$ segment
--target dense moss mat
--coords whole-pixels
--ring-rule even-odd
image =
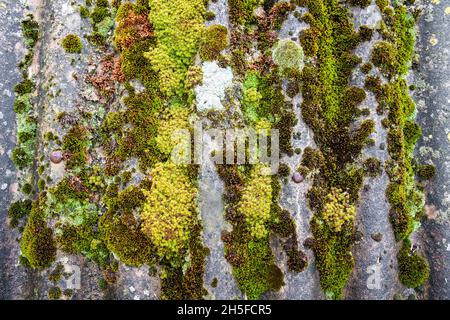
[[[154,29],[156,41],[156,45],[149,48],[149,50],[145,55],[151,63],[153,70],[158,73],[161,87],[161,92],[170,97],[174,95],[182,95],[184,92],[184,84],[188,67],[193,64],[193,59],[197,52],[203,36],[205,27],[203,17],[205,10],[205,4],[203,0],[177,1],[177,3],[163,0],[149,0],[150,9],[149,18]]]
[[[101,128],[101,134],[108,157],[107,174],[115,177],[122,169],[122,161],[136,157],[142,172],[150,172],[152,179],[148,188],[137,187],[134,192],[142,192],[144,198],[136,209],[141,219],[139,223],[133,220],[131,213],[123,212],[119,215],[110,213],[108,220],[103,221],[108,247],[121,255],[123,259],[134,265],[158,263],[162,265],[162,299],[200,299],[205,293],[203,285],[204,262],[207,251],[201,244],[201,224],[197,217],[196,166],[190,165],[183,168],[173,165],[169,159],[172,148],[176,142],[172,141],[172,132],[181,126],[189,130],[187,119],[192,109],[187,107],[190,87],[185,84],[186,75],[198,50],[203,32],[203,1],[174,3],[158,1],[139,1],[134,4],[127,2],[118,7],[116,18],[117,26],[114,35],[114,43],[120,54],[120,65],[126,81],[125,85],[128,95],[124,100],[125,110],[109,112]],[[138,93],[127,81],[138,79],[146,88]],[[120,242],[136,242],[126,251]],[[116,205],[117,209],[123,211],[123,207]],[[186,24],[187,19],[193,22]],[[128,224],[124,222],[125,215]]]
[[[253,179],[249,173],[253,170],[249,168],[249,172],[246,176],[241,167],[234,165],[217,165],[218,171],[221,178],[225,183],[225,201],[227,202],[226,215],[227,220],[231,222],[233,226],[232,232],[222,234],[222,239],[225,245],[225,254],[228,261],[233,266],[233,274],[241,291],[250,299],[259,299],[263,293],[272,290],[276,291],[280,289],[283,284],[283,275],[281,271],[275,264],[273,253],[270,248],[268,235],[265,231],[258,234],[252,234],[251,229],[255,227],[246,222],[246,210],[242,211],[242,207],[248,200],[241,199],[246,193],[245,189],[247,184],[257,183],[257,180]],[[270,177],[264,177],[269,179],[269,181],[260,181],[258,187],[264,189],[269,189],[268,197],[272,196]],[[254,196],[252,201],[268,201],[270,204],[271,199],[260,199]],[[274,218],[270,216],[270,221]]]
[[[302,104],[302,114],[305,121],[313,130],[319,150],[305,149],[300,169],[305,175],[315,171],[313,186],[308,193],[309,204],[314,213],[311,223],[314,240],[313,248],[316,258],[316,263],[320,276],[320,283],[327,297],[332,298],[340,298],[353,266],[353,258],[350,252],[354,236],[353,218],[344,212],[341,216],[350,218],[341,221],[337,229],[335,219],[332,225],[326,221],[332,217],[326,214],[327,207],[337,206],[328,202],[332,194],[332,190],[339,190],[350,206],[354,206],[357,202],[363,179],[363,170],[354,164],[374,129],[374,122],[368,119],[355,127],[353,122],[359,114],[358,106],[365,98],[365,90],[349,85],[349,78],[353,69],[361,61],[352,52],[361,40],[361,35],[354,31],[347,8],[335,0],[322,0],[320,1],[302,1],[309,11],[302,17],[312,28],[300,38],[306,55],[316,55],[316,61],[305,65],[302,76],[302,89],[304,100]]]
[[[45,194],[41,194],[38,200],[34,202],[25,228],[20,242],[20,246],[22,254],[28,261],[31,267],[41,269],[49,267],[56,257],[56,246],[54,240],[52,229],[48,227],[45,218],[43,209],[45,204]]]
[[[279,178],[284,174],[268,176],[261,173],[262,164],[255,165],[217,165],[218,172],[226,187],[224,198],[226,205],[226,218],[233,226],[233,231],[222,233],[227,261],[232,265],[234,277],[240,290],[250,299],[259,299],[264,294],[271,291],[278,291],[284,284],[284,275],[275,263],[275,258],[269,242],[270,237],[277,235],[286,254],[288,269],[293,272],[302,272],[307,266],[306,255],[298,249],[295,226],[289,212],[280,208],[279,201],[281,190]],[[280,129],[280,151],[290,155],[294,152],[291,144],[292,128],[296,122],[292,104],[286,102],[282,87],[282,78],[289,74],[298,77],[303,55],[299,46],[289,43],[286,47],[282,42],[278,47],[277,56],[279,65],[272,63],[272,50],[275,46],[276,39],[273,35],[280,26],[287,14],[294,6],[286,2],[276,3],[264,2],[265,18],[255,18],[254,11],[263,1],[229,1],[230,19],[233,26],[231,33],[232,68],[235,74],[242,79],[242,97],[240,103],[246,125],[258,129]],[[251,54],[253,48],[257,48],[263,53],[257,62],[249,64],[247,59]],[[298,92],[298,87],[291,90]]]
[[[398,261],[399,273],[399,278],[402,283],[408,287],[412,288],[416,288],[422,286],[427,280],[430,272],[428,262],[421,256],[416,253],[412,253],[409,249],[410,244],[407,240],[403,245],[399,252],[397,257]]]

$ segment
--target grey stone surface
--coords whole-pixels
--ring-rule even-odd
[[[385,196],[385,191],[390,179],[383,170],[382,174],[375,178],[366,177],[364,182],[365,186],[361,192],[360,200],[357,210],[356,226],[358,231],[362,233],[362,239],[354,245],[352,250],[355,262],[355,266],[346,289],[346,299],[372,299],[383,300],[392,299],[394,294],[404,289],[399,282],[397,274],[397,260],[398,244],[396,243],[389,217],[389,204]],[[367,108],[371,111],[369,116],[358,119],[357,123],[367,119],[375,120],[375,132],[371,137],[375,141],[374,145],[364,148],[361,160],[371,157],[377,158],[382,163],[389,159],[388,151],[379,147],[386,142],[387,130],[382,126],[381,121],[386,116],[377,114],[377,102],[373,93],[366,90],[367,99],[361,103],[360,108]],[[381,17],[378,6],[372,5],[364,9],[352,7],[351,11],[355,28],[361,25],[376,25],[375,21],[379,21]],[[373,45],[380,40],[382,35],[375,31],[372,40],[361,43],[354,52],[362,59],[362,63],[369,62]],[[352,76],[351,83],[359,87],[364,88],[365,75],[359,69],[355,69]],[[383,236],[381,241],[376,241],[370,236],[375,233],[381,233]],[[371,73],[380,76],[374,67]]]
[[[0,44],[0,91],[0,112],[1,116],[0,123],[0,183],[1,187],[0,193],[0,299],[8,299],[15,298],[23,289],[27,276],[23,268],[18,267],[18,257],[19,249],[16,240],[18,233],[10,230],[7,221],[7,211],[10,202],[14,196],[13,192],[17,187],[13,187],[17,182],[14,166],[10,158],[12,150],[16,142],[16,126],[15,115],[13,111],[13,105],[15,98],[13,87],[22,79],[16,66],[27,51],[22,41],[20,26],[20,22],[23,18],[24,10],[23,1],[9,0],[1,0],[0,5]]]
[[[418,88],[413,96],[419,108],[417,118],[422,128],[423,136],[416,149],[418,160],[422,163],[434,164],[437,169],[437,176],[425,184],[428,195],[426,202],[426,213],[430,217],[413,237],[413,241],[420,244],[420,250],[425,253],[430,263],[430,278],[425,291],[428,299],[450,299],[450,201],[450,42],[450,0],[432,1],[423,1],[423,15],[419,22],[419,35],[417,49],[420,57],[418,69],[415,73]]]

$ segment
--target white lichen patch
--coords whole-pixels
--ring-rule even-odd
[[[231,86],[233,79],[233,75],[230,67],[224,68],[219,67],[216,62],[204,62],[202,66],[203,76],[203,84],[195,89],[197,106],[197,110],[200,112],[211,110],[223,110],[224,108],[222,101],[225,97],[225,92],[227,88]]]

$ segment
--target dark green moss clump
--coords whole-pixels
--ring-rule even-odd
[[[388,6],[389,6],[389,0],[376,0],[376,3],[379,8],[382,13],[384,9]]]
[[[71,128],[63,138],[63,149],[67,154],[69,158],[66,164],[66,168],[71,169],[82,166],[86,163],[87,158],[88,136],[88,132],[87,128],[81,125],[76,125]]]
[[[366,78],[366,86],[375,93],[378,102],[382,109],[388,109],[388,117],[384,124],[389,128],[388,137],[388,150],[390,158],[386,163],[386,171],[389,175],[390,181],[385,194],[391,206],[390,218],[397,240],[403,240],[403,245],[398,255],[399,275],[401,282],[407,286],[415,288],[423,284],[428,277],[429,269],[427,261],[417,254],[409,251],[410,244],[409,237],[413,230],[415,225],[423,216],[424,197],[422,188],[414,182],[415,175],[413,153],[414,147],[421,135],[421,128],[414,120],[415,106],[408,92],[409,88],[404,78],[409,68],[414,51],[415,37],[414,25],[415,21],[413,16],[405,5],[398,5],[393,9],[387,6],[389,2],[380,0],[376,2],[380,8],[385,7],[384,11],[387,28],[383,32],[384,41],[377,44],[372,55],[372,61],[385,75],[396,80],[382,86],[379,79],[371,77]]]
[[[398,254],[399,279],[404,285],[411,288],[415,288],[419,287],[424,284],[427,280],[429,276],[429,266],[427,261],[421,256],[416,253],[410,253],[407,244],[409,243],[404,243],[402,248]]]
[[[22,219],[30,214],[32,207],[32,201],[30,200],[21,200],[23,201],[19,201],[12,203],[8,210],[8,216],[10,219],[10,225],[12,228],[16,228],[19,224],[19,223]]]
[[[347,0],[348,3],[352,6],[359,6],[364,8],[370,5],[371,4],[371,0]]]
[[[110,15],[109,9],[106,7],[96,6],[93,10],[90,15],[90,17],[94,23],[99,23],[104,19]]]
[[[347,224],[341,231],[337,232],[330,228],[322,216],[327,197],[333,188],[337,188],[348,194],[350,205],[356,205],[363,180],[364,170],[355,163],[362,150],[368,144],[370,135],[374,130],[374,121],[366,120],[355,126],[354,121],[361,113],[357,106],[367,97],[363,89],[349,85],[349,80],[353,70],[362,60],[352,53],[359,42],[370,39],[373,30],[363,27],[359,33],[355,32],[347,8],[336,0],[307,0],[303,2],[309,10],[302,18],[311,25],[310,31],[301,38],[302,45],[307,55],[313,55],[316,59],[308,63],[302,71],[302,91],[304,100],[302,106],[302,116],[313,131],[318,150],[305,148],[302,162],[298,170],[305,175],[314,173],[313,187],[309,191],[307,197],[314,214],[311,224],[314,239],[312,248],[316,258],[316,264],[319,271],[321,286],[328,298],[338,299],[342,297],[342,293],[353,266],[351,251],[355,231],[352,223]],[[352,5],[368,6],[369,1],[351,1]]]
[[[433,165],[419,165],[417,169],[417,173],[419,176],[421,178],[425,180],[429,180],[433,178],[435,176],[436,172],[436,167]]]
[[[61,43],[66,52],[69,53],[76,54],[81,53],[82,48],[82,44],[81,39],[76,35],[74,34],[70,34],[63,38],[62,43]]]
[[[79,9],[80,9],[80,16],[84,19],[88,18],[90,15],[89,9],[86,7],[81,5]]]
[[[230,18],[231,22],[238,25],[240,24],[244,25],[252,23],[254,19],[253,13],[260,1],[254,0],[230,0],[228,4],[230,12]]]
[[[51,300],[59,300],[61,297],[62,292],[60,288],[55,286],[53,287],[51,287],[48,292],[48,298]]]
[[[244,178],[238,170],[237,166],[219,165],[218,168],[219,174],[226,184],[225,199],[228,204],[226,217],[233,225],[233,231],[230,233],[222,233],[222,240],[224,241],[226,258],[233,267],[233,273],[241,290],[250,299],[259,299],[263,293],[271,290],[276,291],[280,289],[283,284],[283,275],[281,271],[275,264],[274,257],[269,244],[269,237],[264,237],[260,239],[255,239],[251,237],[243,217],[237,210],[237,206],[241,198],[244,185]],[[293,226],[287,222],[285,228],[273,219],[270,227],[272,231],[278,229],[280,233],[289,236]],[[278,207],[278,196],[272,201],[271,214],[275,214],[282,210]],[[280,190],[276,183],[272,188],[272,194],[278,195]],[[272,181],[278,183],[278,176],[273,176]],[[288,215],[285,219],[290,219]],[[305,260],[302,265],[306,265]]]
[[[25,183],[22,187],[21,191],[25,194],[27,195],[31,194],[32,190],[32,185],[29,183]]]
[[[366,26],[361,26],[359,30],[359,36],[361,41],[370,41],[372,37],[373,33],[373,29],[370,28]]]
[[[373,65],[370,63],[366,63],[361,66],[361,70],[364,74],[368,74],[373,68]]]
[[[396,59],[396,47],[389,42],[385,41],[379,41],[373,48],[371,60],[374,65],[379,68],[384,75],[391,77],[395,74],[398,68],[398,62]]]
[[[21,26],[23,37],[24,35],[26,45],[31,49],[34,48],[38,40],[39,36],[39,26],[37,22],[34,19],[33,15],[29,14],[26,19],[21,22]]]
[[[107,211],[102,217],[100,221],[100,228],[102,235],[106,242],[108,249],[115,253],[120,259],[124,263],[131,266],[139,266],[146,263],[152,263],[155,258],[154,250],[152,245],[145,235],[140,231],[139,227],[130,214],[125,214],[121,217],[116,215],[111,211]]]
[[[200,55],[203,60],[207,60],[211,61],[217,59],[221,51],[227,47],[228,43],[228,32],[227,28],[221,25],[213,25],[206,30],[206,34],[202,42],[200,49]]]
[[[325,224],[321,223],[316,218],[312,222],[313,233],[315,237],[313,248],[316,258],[316,263],[320,276],[320,284],[328,298],[337,299],[342,298],[342,289],[345,285],[352,270],[354,265],[354,260],[349,250],[353,242],[353,229],[346,229],[340,233],[336,234]]]
[[[369,158],[365,160],[363,164],[364,170],[367,175],[373,178],[376,177],[381,174],[382,171],[381,164],[380,160],[379,160],[375,158]]]
[[[17,84],[14,88],[15,93],[19,96],[24,96],[22,95],[28,94],[33,92],[35,88],[35,85],[33,81],[29,79],[24,79],[21,83]]]
[[[209,256],[209,250],[203,246],[200,232],[201,230],[199,225],[196,225],[193,230],[189,245],[190,265],[184,273],[181,267],[175,267],[167,261],[163,262],[165,271],[168,276],[161,281],[162,298],[172,300],[189,299],[187,300],[200,299],[209,293],[206,290],[203,286],[203,278],[205,270],[205,259],[208,254]]]
[[[26,151],[23,147],[19,146],[15,148],[14,149],[12,153],[12,158],[15,166],[19,169],[23,169],[31,165],[33,161],[33,155]]]
[[[49,267],[56,257],[56,247],[54,242],[52,229],[49,228],[44,218],[43,210],[45,194],[41,194],[39,199],[33,203],[31,211],[29,215],[28,221],[23,233],[20,244],[22,254],[28,259],[31,267],[39,269],[43,269]]]
[[[140,225],[133,215],[133,210],[139,210],[145,199],[142,188],[145,188],[145,181],[140,187],[135,186],[129,187],[121,192],[117,192],[117,186],[111,185],[106,191],[105,202],[108,206],[108,210],[100,219],[99,223],[101,236],[109,250],[115,253],[120,259],[124,263],[131,266],[139,266],[145,264],[153,264],[156,259],[156,253],[153,245],[147,237],[141,230]]]

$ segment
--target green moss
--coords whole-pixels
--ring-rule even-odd
[[[370,0],[347,0],[348,3],[352,6],[357,6],[365,8],[366,7],[370,5],[372,1]]]
[[[368,74],[373,68],[373,65],[369,62],[367,63],[366,63],[361,66],[361,70],[364,74]]]
[[[252,170],[249,180],[246,184],[243,191],[241,200],[239,204],[239,210],[244,217],[249,229],[251,236],[257,239],[266,238],[268,235],[268,231],[266,226],[271,216],[271,202],[272,198],[271,180],[270,176],[260,174],[263,169],[263,166],[255,166]]]
[[[80,14],[81,18],[85,19],[89,17],[90,15],[89,9],[86,7],[82,5],[80,5],[79,11],[80,9]]]
[[[182,137],[178,139],[174,138],[175,130],[189,130],[190,126],[189,121],[189,116],[190,110],[186,108],[182,107],[172,107],[164,112],[161,118],[161,121],[158,127],[158,133],[156,139],[157,146],[161,153],[165,154],[167,157],[171,154],[175,146],[180,145],[184,141]]]
[[[21,22],[21,26],[23,37],[24,35],[26,45],[30,48],[34,48],[38,40],[39,36],[39,26],[37,22],[34,19],[33,15],[29,14],[26,19]]]
[[[410,120],[406,120],[404,124],[403,133],[405,140],[405,142],[406,146],[411,147],[409,146],[414,146],[422,135],[422,131],[421,128],[418,123],[415,122]]]
[[[348,193],[341,190],[337,188],[332,188],[330,193],[327,195],[326,202],[324,205],[324,209],[322,213],[322,217],[325,223],[327,223],[329,228],[335,232],[339,232],[349,224],[352,225],[356,215],[356,211],[355,206],[350,203],[350,197]]]
[[[28,152],[21,146],[17,146],[12,152],[12,159],[16,168],[21,169],[23,169],[29,166],[33,163],[34,155]]]
[[[436,167],[433,165],[419,165],[417,171],[417,175],[418,173],[419,177],[425,180],[429,180],[433,178],[436,174]]]
[[[313,131],[319,150],[305,148],[302,162],[299,169],[302,174],[312,174],[313,184],[307,195],[310,207],[314,212],[311,227],[314,237],[313,249],[316,259],[316,265],[320,275],[320,284],[327,297],[337,299],[342,297],[342,293],[353,267],[351,251],[355,231],[351,219],[338,224],[334,216],[336,209],[330,209],[338,203],[349,210],[345,216],[352,218],[355,205],[358,199],[363,180],[364,171],[353,164],[367,143],[369,136],[374,130],[374,121],[366,120],[355,126],[354,121],[360,113],[358,106],[365,98],[365,92],[360,88],[348,86],[352,70],[362,61],[351,53],[362,39],[368,38],[368,34],[355,33],[348,10],[345,6],[334,0],[307,0],[303,3],[308,7],[309,13],[304,15],[304,20],[311,25],[307,41],[304,40],[305,52],[317,55],[304,67],[302,75],[302,92],[304,100],[302,106],[302,116]],[[342,190],[337,194],[345,194],[345,200],[329,201],[334,190]],[[341,199],[335,195],[332,199]]]
[[[20,114],[25,114],[31,111],[33,107],[31,101],[31,96],[30,94],[27,94],[23,95],[17,96],[13,108],[15,113]]]
[[[414,51],[416,31],[415,28],[415,20],[412,15],[408,12],[407,7],[402,5],[400,5],[395,7],[395,13],[393,23],[391,28],[392,32],[388,37],[396,46],[397,51],[397,55],[396,59],[398,63],[398,74],[404,75],[407,73],[410,66]]]
[[[71,298],[73,295],[73,290],[71,289],[64,289],[63,291],[63,295],[68,298]]]
[[[53,287],[51,287],[48,292],[48,298],[51,300],[59,300],[61,297],[62,292],[60,288],[55,286]]]
[[[19,224],[22,219],[30,214],[32,208],[32,204],[31,200],[21,200],[23,201],[19,201],[12,203],[8,209],[8,216],[10,220],[10,225],[12,228],[16,228]]]
[[[374,178],[380,175],[382,171],[381,164],[380,160],[379,160],[376,158],[368,158],[363,162],[363,166],[365,173],[366,174],[370,177]]]
[[[196,215],[194,201],[196,197],[197,190],[191,183],[182,167],[169,163],[157,164],[152,171],[153,185],[151,191],[143,191],[146,195],[147,199],[143,207],[141,215],[143,222],[142,230],[151,240],[155,245],[158,253],[161,257],[172,261],[174,265],[180,262],[180,258],[184,256],[184,252],[186,252]]]
[[[31,211],[29,215],[28,221],[23,233],[20,244],[22,254],[28,259],[31,267],[41,269],[49,267],[56,257],[56,247],[54,242],[52,229],[49,228],[44,220],[43,211],[44,202],[42,198],[46,194],[42,194],[38,200],[33,203]]]
[[[108,8],[106,7],[96,6],[93,10],[90,15],[90,17],[95,24],[99,23],[107,17],[111,16],[110,15],[110,12]]]
[[[268,244],[268,238],[255,241],[255,240],[245,243],[234,244],[234,247],[229,248],[225,251],[228,256],[232,254],[238,254],[241,261],[233,269],[233,273],[240,289],[251,300],[260,299],[262,294],[270,290],[278,291],[284,283],[283,280],[283,275],[281,271],[274,263],[273,255]]]
[[[192,64],[194,56],[197,52],[204,30],[204,25],[203,16],[205,9],[203,0],[179,1],[176,6],[173,3],[162,0],[150,0],[150,6],[152,9],[149,15],[149,19],[153,26],[157,42],[155,47],[150,47],[150,49],[144,56],[149,59],[155,72],[159,75],[161,91],[168,96],[171,96],[182,93],[188,67]]]
[[[228,45],[228,32],[227,28],[221,25],[213,25],[206,29],[205,36],[202,41],[199,52],[202,59],[210,61],[217,59],[221,51],[225,49]]]
[[[158,115],[163,106],[162,101],[159,97],[149,92],[148,93],[132,94],[128,97],[124,99],[127,109],[123,115],[111,116],[107,120],[102,128],[105,136],[105,140],[111,142],[111,136],[107,133],[118,131],[119,123],[115,121],[118,117],[122,117],[122,123],[131,125],[131,129],[116,133],[117,148],[110,150],[111,160],[115,159],[122,160],[133,157],[138,157],[140,166],[144,170],[151,167],[157,162],[165,158],[159,150],[157,146],[156,138],[158,134]],[[112,125],[112,129],[107,127]]]
[[[352,230],[345,230],[339,234],[335,233],[319,220],[313,219],[312,224],[313,232],[315,240],[313,248],[316,258],[316,263],[320,276],[320,284],[327,297],[335,299],[342,299],[342,290],[348,279],[354,264],[354,260],[349,249],[353,241]]]
[[[46,183],[46,181],[42,179],[39,179],[38,184],[39,191],[40,189],[41,191],[45,189]]]
[[[399,66],[396,59],[397,55],[396,47],[389,42],[385,41],[380,41],[374,45],[371,58],[372,63],[377,67],[381,69],[380,70],[385,76],[392,77],[396,72]]]
[[[269,246],[268,237],[258,239],[252,238],[247,228],[247,224],[244,217],[238,207],[244,193],[244,185],[245,181],[237,166],[220,165],[218,168],[219,175],[225,183],[226,189],[224,197],[228,204],[226,217],[233,225],[233,231],[230,233],[223,234],[222,239],[224,241],[226,258],[233,267],[233,273],[237,281],[239,288],[246,294],[249,299],[258,299],[265,292],[272,290],[278,290],[283,284],[283,277],[282,273],[274,263],[274,257]],[[279,188],[271,185],[272,195],[278,195]],[[278,200],[278,196],[274,197]]]
[[[211,21],[215,19],[216,15],[214,12],[210,11],[206,11],[204,15],[204,19],[207,21]]]
[[[360,26],[359,31],[359,36],[361,41],[370,41],[372,37],[373,33],[373,29],[370,28],[366,26]]]
[[[101,7],[108,8],[109,6],[109,0],[96,0],[96,5],[97,7]]]
[[[106,40],[99,32],[95,31],[93,33],[88,36],[87,37],[88,40],[92,45],[97,46],[103,46],[106,44]]]
[[[254,20],[253,12],[257,7],[260,3],[260,0],[230,0],[228,3],[230,14],[230,19],[233,24],[240,25],[247,25],[253,22]]]
[[[66,164],[66,167],[70,169],[84,165],[86,163],[87,157],[88,137],[88,132],[85,126],[80,125],[76,125],[71,128],[63,138],[63,144],[62,148],[69,155],[69,159]]]
[[[21,191],[25,194],[27,195],[31,194],[32,190],[32,185],[29,183],[25,183],[22,187]]]
[[[377,97],[380,104],[385,104],[389,110],[388,116],[390,128],[388,135],[388,149],[391,160],[388,172],[391,182],[386,192],[387,197],[391,205],[391,221],[393,225],[395,235],[398,240],[407,239],[412,231],[417,219],[423,209],[423,202],[422,197],[414,184],[414,173],[412,165],[412,154],[414,146],[420,136],[421,132],[420,127],[410,119],[414,112],[415,106],[408,94],[408,88],[406,83],[403,79],[399,79],[384,86]]]
[[[290,169],[288,165],[284,163],[282,163],[279,165],[278,174],[279,176],[284,178],[289,176],[290,174]]]
[[[114,25],[114,21],[112,17],[108,16],[96,25],[97,31],[99,35],[100,35],[104,38],[106,38],[113,27]]]
[[[424,284],[427,280],[429,276],[429,265],[426,259],[416,253],[410,253],[407,246],[409,242],[404,243],[398,254],[397,259],[398,257],[399,277],[401,283],[408,287],[413,288],[419,287]]]
[[[318,31],[312,28],[310,28],[303,31],[300,37],[300,42],[306,56],[311,57],[316,55],[319,48],[318,41]]]
[[[62,263],[58,263],[54,269],[49,275],[48,278],[50,282],[56,283],[60,281],[62,276],[64,272],[64,266]]]
[[[376,3],[380,10],[381,11],[383,12],[384,8],[386,8],[389,4],[389,0],[376,0]]]
[[[62,41],[61,44],[67,53],[69,53],[76,54],[81,53],[82,48],[82,44],[81,40],[77,35],[73,34],[68,34],[70,35],[65,36]]]
[[[131,218],[130,214],[116,215],[113,211],[109,210],[104,214],[100,220],[100,231],[108,249],[115,253],[122,262],[131,266],[138,266],[149,263],[150,265],[155,259],[154,248],[150,241],[140,230],[139,226],[136,221],[125,221],[126,217]]]
[[[33,81],[29,79],[24,79],[21,83],[17,84],[14,88],[15,93],[19,96],[22,96],[31,93],[35,90],[35,85]]]
[[[184,299],[201,299],[208,293],[204,287],[205,261],[206,257],[210,254],[208,248],[204,247],[202,243],[201,230],[200,226],[196,225],[193,229],[189,245],[189,265],[183,276],[183,293]]]

